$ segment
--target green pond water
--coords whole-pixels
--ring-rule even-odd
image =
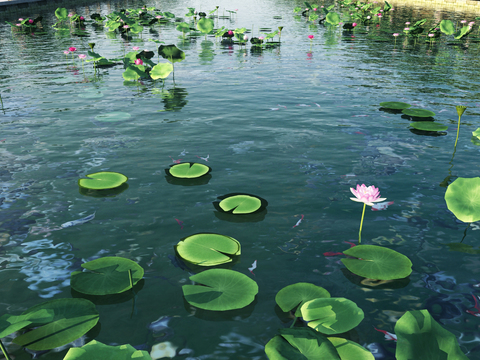
[[[461,347],[470,359],[480,359],[480,319],[465,311],[474,309],[474,296],[480,295],[480,255],[451,250],[447,244],[461,242],[466,225],[448,211],[444,198],[446,188],[439,185],[447,176],[478,177],[480,149],[472,140],[471,132],[479,128],[479,44],[473,40],[458,44],[444,36],[436,43],[394,41],[391,32],[402,32],[405,21],[421,20],[408,9],[399,9],[378,28],[360,26],[354,34],[307,23],[293,16],[293,1],[220,3],[181,0],[148,3],[183,18],[188,6],[208,12],[220,4],[219,11],[239,9],[233,19],[215,19],[216,27],[248,27],[256,37],[260,28],[284,26],[281,46],[254,53],[249,46],[225,45],[213,37],[183,40],[173,23],[149,29],[127,41],[118,35],[108,38],[105,30],[87,25],[88,37],[81,38],[53,31],[54,13],[43,14],[46,34],[28,35],[12,33],[10,26],[0,25],[0,88],[5,110],[0,113],[0,208],[0,313],[17,314],[48,299],[71,298],[70,275],[81,263],[103,256],[122,256],[138,262],[145,270],[144,283],[135,300],[97,306],[101,323],[90,336],[106,344],[129,344],[149,351],[153,345],[165,342],[176,349],[177,359],[267,359],[263,348],[281,327],[290,327],[291,319],[282,315],[275,303],[275,294],[286,285],[306,281],[326,288],[332,296],[352,299],[365,313],[365,319],[346,336],[376,353],[377,359],[394,359],[395,344],[373,328],[394,332],[395,322],[408,310],[428,309],[435,319],[456,336]],[[182,285],[190,283],[188,274],[174,259],[174,247],[182,238],[202,231],[232,236],[242,244],[241,259],[231,267],[256,281],[260,289],[253,304],[232,314],[213,313],[195,309],[183,300]],[[382,196],[395,203],[380,211],[366,210],[361,244],[382,245],[410,257],[414,269],[408,279],[385,284],[371,283],[346,271],[340,256],[324,256],[329,252],[342,252],[357,242],[362,205],[351,201],[350,187],[362,184],[378,186]],[[158,47],[148,37],[174,44],[185,51],[186,60],[175,64],[175,86],[171,74],[162,90],[161,81],[124,86],[123,65],[101,70],[95,78],[91,63],[85,63],[86,82],[78,57],[75,68],[62,52],[74,45],[79,53],[87,53],[89,41],[96,43],[95,51],[109,58],[121,57],[134,46],[154,51]],[[212,204],[219,196],[242,192],[256,195],[268,200],[267,215],[258,222],[231,222],[220,217]],[[382,101],[401,101],[436,112],[435,120],[449,126],[445,136],[426,136],[411,132],[408,117],[379,110]],[[116,171],[128,176],[128,189],[112,197],[89,197],[79,192],[77,180],[97,171]],[[164,170],[178,160],[204,163],[212,168],[210,182],[195,187],[167,183]],[[134,2],[113,2],[76,10],[83,15],[142,5]],[[480,223],[472,223],[462,243],[477,249]],[[451,163],[457,124],[456,105],[466,105],[455,156]],[[28,359],[33,356],[4,338],[10,353],[17,359]],[[59,225],[96,213],[93,221],[65,228]],[[67,349],[42,354],[41,359],[62,359]],[[258,265],[253,274],[248,270],[256,260]],[[443,14],[447,19],[462,20],[458,16]],[[118,111],[126,116],[105,116]],[[92,338],[78,339],[77,346]],[[315,35],[311,45],[307,35]]]

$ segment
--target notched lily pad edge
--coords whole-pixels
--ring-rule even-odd
[[[220,201],[214,201],[213,204],[216,210],[222,213],[232,215],[236,217],[248,217],[248,216],[260,213],[264,211],[268,205],[268,201],[256,195],[245,193],[230,193],[216,198]],[[233,214],[233,211],[237,208],[234,208],[228,211],[223,210],[219,205],[221,201],[227,198],[235,196],[239,196],[237,195],[243,195],[253,197],[259,199],[261,203],[260,208],[255,211],[250,213],[244,214]]]

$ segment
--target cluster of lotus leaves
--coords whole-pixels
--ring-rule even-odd
[[[374,245],[358,245],[343,252],[346,255],[353,257],[355,259],[347,258],[341,260],[348,270],[357,275],[367,278],[381,280],[388,280],[401,279],[410,275],[412,271],[412,262],[404,255],[391,249]]]
[[[139,360],[151,360],[151,357],[147,351],[138,350],[129,344],[116,346],[109,346],[95,340],[93,340],[81,347],[70,348],[63,360],[128,360],[132,359]]]
[[[132,260],[120,257],[103,257],[80,265],[88,271],[78,271],[72,272],[70,284],[73,289],[81,293],[91,295],[103,295],[118,294],[130,289],[143,278],[144,270],[142,267]]]
[[[237,240],[229,236],[211,233],[199,233],[183,239],[177,244],[176,249],[179,256],[193,264],[203,266],[213,266],[227,263],[232,261],[232,256],[237,256],[241,254],[241,245]]]
[[[249,214],[254,212],[260,209],[261,205],[262,205],[261,200],[256,197],[247,195],[236,195],[225,198],[219,203],[219,207],[226,212],[232,211],[233,214]]]
[[[189,277],[191,280],[199,285],[184,285],[182,288],[185,299],[189,304],[201,309],[215,311],[224,311],[240,309],[252,303],[258,291],[258,286],[255,281],[243,274],[232,270],[222,269],[210,269]]]
[[[117,188],[118,187],[125,183],[128,179],[125,175],[115,172],[99,172],[86,175],[87,179],[78,179],[78,185],[83,188],[94,190],[101,190]]]
[[[480,220],[480,177],[470,178],[463,178],[459,177],[449,185],[445,194],[445,199],[448,209],[461,221],[469,223]]]
[[[411,107],[411,105],[407,103],[401,102],[383,102],[379,104],[381,105],[380,106],[384,108],[396,110],[401,110],[406,109]]]
[[[170,175],[176,178],[185,179],[193,179],[198,178],[207,174],[211,171],[211,168],[203,164],[199,163],[193,163],[188,162],[176,164],[170,167],[168,171]]]

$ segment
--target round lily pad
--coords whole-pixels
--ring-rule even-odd
[[[444,131],[448,129],[448,126],[429,121],[422,121],[418,122],[413,122],[409,125],[418,130],[427,131]]]
[[[115,111],[117,112],[113,112],[102,114],[95,116],[95,120],[105,122],[115,122],[120,121],[127,120],[131,118],[131,116],[129,113],[120,111]]]
[[[459,177],[449,185],[445,194],[445,199],[448,209],[460,220],[468,223],[480,220],[480,177],[470,178],[465,178]]]
[[[357,259],[342,259],[343,264],[353,273],[360,276],[372,279],[385,280],[401,279],[407,277],[412,271],[412,262],[404,255],[388,248],[374,245],[359,245],[342,252],[346,255],[354,257]]]
[[[400,110],[406,109],[411,107],[411,105],[407,103],[401,102],[383,102],[379,104],[381,107],[389,109]]]
[[[89,174],[87,175],[88,179],[78,179],[78,185],[83,188],[95,190],[111,189],[116,188],[120,186],[128,180],[126,176],[122,174],[114,172],[96,172],[98,173]]]
[[[118,257],[104,257],[80,265],[88,271],[76,271],[71,274],[71,279],[70,284],[73,289],[79,292],[90,295],[104,295],[121,293],[133,287],[137,282],[143,278],[144,272],[143,268],[135,262],[129,259]]]
[[[176,249],[179,256],[191,263],[202,266],[213,266],[233,261],[232,260],[232,256],[240,255],[241,251],[241,246],[238,241],[231,237],[224,235],[209,233],[200,233],[187,237],[178,243]]]
[[[200,163],[192,163],[188,162],[186,163],[182,163],[176,164],[172,166],[168,170],[169,174],[174,177],[178,178],[187,179],[191,179],[198,178],[207,174],[211,171],[210,167]]]
[[[232,270],[222,269],[210,269],[190,277],[190,280],[198,283],[201,285],[184,285],[182,288],[186,301],[196,307],[207,310],[220,311],[224,311],[238,309],[245,307],[254,301],[255,296],[258,292],[258,286],[255,281],[243,274]]]
[[[330,294],[327,290],[321,287],[317,286],[313,284],[300,282],[295,284],[289,285],[281,289],[277,294],[275,298],[276,302],[282,310],[282,311],[287,312],[293,309],[298,306],[296,311],[295,316],[300,317],[301,315],[300,309],[303,304],[308,301],[318,298],[329,298]]]
[[[329,335],[342,333],[350,330],[356,327],[364,318],[364,312],[352,301],[342,297],[338,297],[336,298],[321,298],[312,300],[307,302],[302,305],[301,310],[302,318],[306,321],[308,321],[308,326],[322,333]]]
[[[224,199],[219,203],[219,207],[226,212],[232,211],[233,214],[249,214],[254,212],[260,209],[261,205],[262,205],[261,200],[256,197],[247,195],[237,195],[229,197]]]
[[[406,109],[402,110],[402,113],[409,116],[416,117],[431,117],[435,116],[435,113],[431,111],[425,109],[415,108],[408,108],[410,109]]]

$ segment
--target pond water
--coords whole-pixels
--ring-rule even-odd
[[[361,26],[352,34],[305,22],[304,18],[293,17],[293,1],[221,3],[219,11],[239,9],[231,19],[215,19],[216,27],[246,27],[258,35],[259,28],[284,26],[280,46],[254,53],[249,46],[225,45],[212,36],[183,40],[173,23],[154,27],[128,41],[87,24],[88,37],[78,37],[53,31],[54,14],[43,14],[45,34],[30,35],[14,34],[7,25],[0,26],[0,86],[5,112],[1,114],[0,313],[17,314],[48,299],[71,297],[70,274],[86,261],[105,256],[122,256],[138,262],[145,270],[144,285],[134,301],[99,306],[101,329],[97,329],[96,339],[107,344],[128,344],[148,350],[156,343],[170,342],[180,359],[267,359],[263,348],[279,329],[292,323],[276,309],[275,296],[282,287],[298,282],[309,282],[326,288],[333,296],[351,299],[365,312],[365,319],[347,336],[375,353],[378,359],[394,359],[395,344],[373,328],[394,332],[394,324],[407,310],[428,309],[438,322],[457,337],[463,351],[472,359],[480,359],[480,320],[465,310],[474,310],[474,295],[479,295],[480,267],[479,255],[451,250],[446,244],[461,242],[466,225],[448,211],[444,198],[446,188],[439,185],[447,176],[478,177],[480,148],[471,141],[471,132],[479,127],[478,43],[457,44],[443,36],[436,44],[406,42],[400,35],[395,44],[390,32],[402,32],[404,22],[421,20],[408,9],[399,9],[378,28]],[[260,290],[253,304],[231,316],[195,310],[183,300],[182,287],[191,275],[174,261],[174,247],[182,238],[200,232],[212,232],[232,236],[242,244],[241,260],[232,267],[256,281]],[[324,256],[326,252],[341,252],[357,241],[362,205],[351,201],[350,187],[362,184],[378,186],[382,196],[395,203],[378,212],[367,207],[362,234],[362,244],[383,245],[410,257],[414,270],[408,279],[393,286],[370,284],[347,272],[339,256]],[[62,52],[74,45],[79,53],[87,53],[89,41],[96,43],[95,50],[108,58],[121,57],[134,46],[155,51],[157,46],[150,38],[176,45],[185,51],[186,60],[175,64],[175,85],[170,75],[162,91],[161,81],[124,86],[122,65],[102,70],[95,76],[90,62],[85,64],[85,77],[78,58],[75,65]],[[212,204],[219,196],[239,192],[257,195],[269,201],[265,218],[256,222],[230,222],[218,216]],[[423,136],[410,131],[409,118],[379,110],[382,101],[401,101],[436,112],[435,120],[449,126],[446,136]],[[116,171],[129,177],[127,190],[113,197],[93,197],[80,194],[77,180],[97,171]],[[167,183],[164,170],[178,160],[205,163],[213,169],[209,183],[199,186],[184,186]],[[218,3],[180,0],[148,3],[183,18],[188,6],[207,12]],[[113,2],[76,10],[86,15],[137,6],[141,3]],[[462,242],[476,249],[480,226],[473,222]],[[456,105],[466,105],[454,160],[453,155],[457,120]],[[22,349],[6,340],[10,353],[18,360],[32,357]],[[94,220],[64,229],[59,225],[95,213]],[[41,355],[45,359],[63,359],[66,349]],[[131,117],[107,119],[101,115],[122,111]],[[258,264],[252,275],[248,269],[255,260]],[[454,21],[462,18],[437,13]]]

